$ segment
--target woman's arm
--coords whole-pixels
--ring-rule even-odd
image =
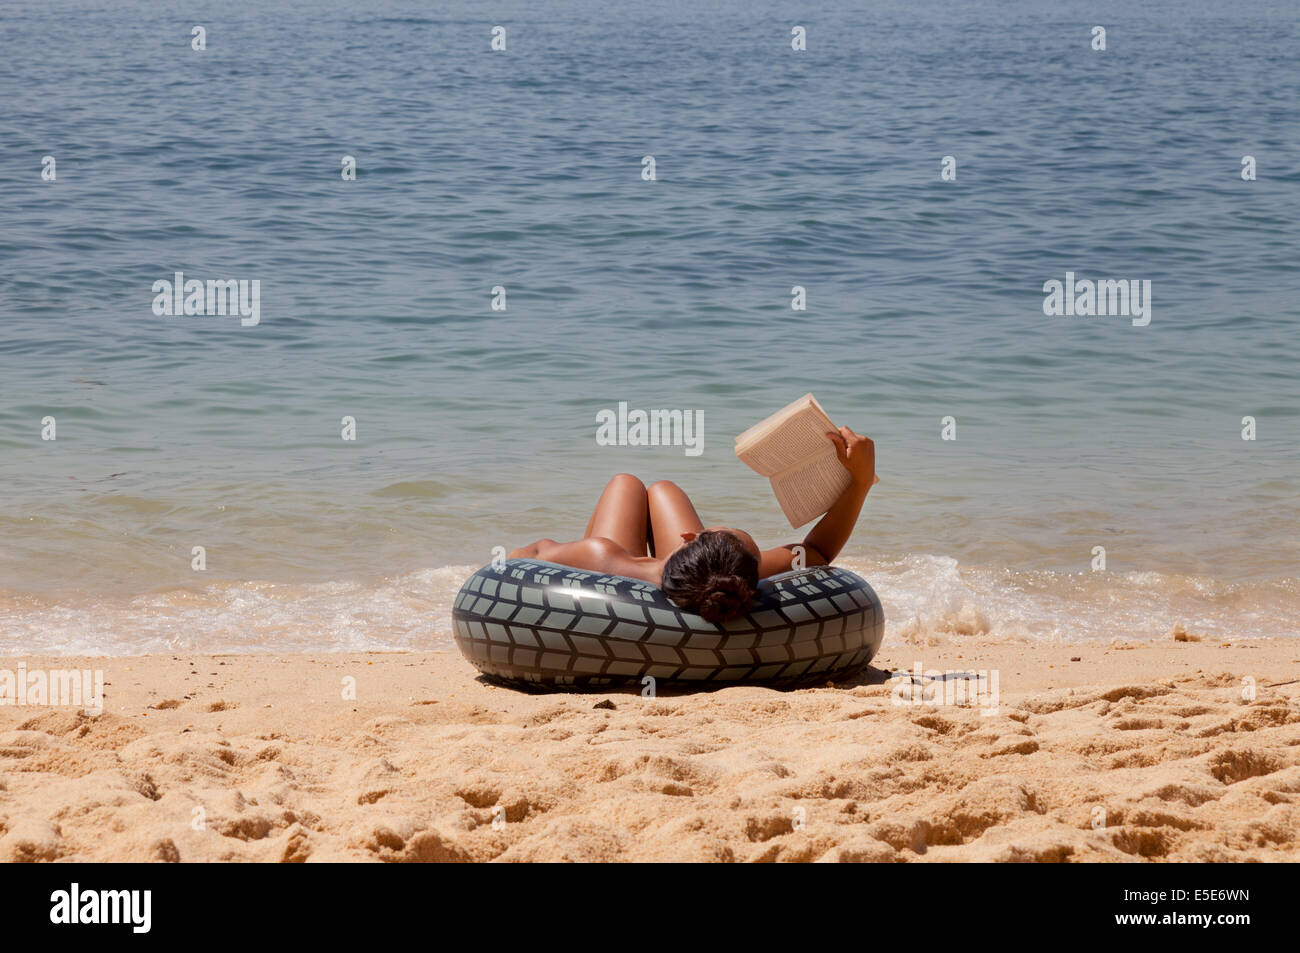
[[[836,433],[828,433],[828,437],[836,444],[837,457],[850,474],[852,480],[843,493],[805,538],[803,546],[817,552],[828,564],[836,558],[852,534],[865,499],[875,479],[873,441],[844,426]]]
[[[865,499],[874,481],[874,443],[868,438],[855,433],[847,427],[841,427],[838,432],[826,435],[835,443],[839,460],[851,474],[851,482],[840,497],[807,535],[802,544],[804,551],[803,566],[827,565],[837,557],[852,534]],[[799,543],[764,551],[760,563],[760,576],[764,577],[789,570],[794,564],[793,551]]]
[[[600,537],[589,537],[578,541],[563,543],[545,539],[508,553],[508,558],[535,558],[574,568],[632,577],[658,585],[661,581],[662,561],[649,557],[632,555],[615,541]]]

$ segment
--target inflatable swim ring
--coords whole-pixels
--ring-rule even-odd
[[[648,675],[663,683],[696,685],[737,683],[788,684],[843,676],[864,667],[874,656],[884,635],[883,611],[874,590],[859,576],[838,567],[818,567],[784,573],[762,580],[751,610],[719,626],[677,607],[657,586],[631,578],[576,569],[534,559],[513,559],[498,569],[488,566],[474,573],[460,588],[453,609],[454,637],[464,656],[489,678],[519,685],[580,689],[640,680]]]

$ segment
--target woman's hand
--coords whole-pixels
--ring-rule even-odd
[[[828,565],[837,557],[852,534],[864,501],[875,479],[874,459],[875,455],[873,440],[855,433],[847,427],[840,427],[837,432],[828,432],[827,436],[835,443],[838,459],[851,475],[850,484],[805,538],[804,545],[819,554]]]
[[[837,432],[828,432],[828,437],[835,443],[837,455],[841,463],[850,473],[854,483],[865,489],[869,489],[875,481],[875,454],[874,443],[870,438],[857,434],[846,426],[840,426]]]
[[[554,540],[543,539],[511,551],[507,556],[508,559],[526,558],[539,558],[541,547],[554,545]]]

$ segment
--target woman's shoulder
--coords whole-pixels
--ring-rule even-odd
[[[763,579],[798,568],[826,565],[827,561],[817,550],[805,544],[799,543],[760,551],[759,578]]]
[[[604,537],[588,537],[582,541],[593,568],[613,574],[626,576],[659,585],[662,577],[663,560],[648,556],[632,554],[615,541]]]

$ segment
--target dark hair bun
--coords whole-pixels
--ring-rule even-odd
[[[698,613],[705,620],[712,623],[719,623],[739,615],[753,598],[754,589],[743,579],[735,575],[720,575],[712,578],[700,601]]]
[[[744,547],[732,532],[706,531],[672,553],[665,562],[662,573],[661,588],[676,604],[697,614],[708,622],[718,624],[740,615],[751,605],[757,589],[759,563],[756,556]]]

